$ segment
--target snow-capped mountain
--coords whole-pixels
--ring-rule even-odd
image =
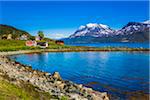
[[[140,32],[145,31],[145,30],[150,28],[150,22],[149,24],[150,21],[145,21],[147,22],[138,23],[140,22],[130,22],[125,26],[121,29],[115,32],[117,33],[114,34],[118,35],[122,34],[120,35],[125,35],[132,34],[136,32]]]
[[[150,27],[150,20],[143,22],[129,22],[129,23],[119,30],[114,30],[112,29],[108,26],[103,24],[91,23],[87,24],[83,26],[83,25],[79,27],[75,33],[71,35],[66,39],[63,40],[68,42],[68,41],[72,43],[81,43],[98,42],[145,42],[149,41]]]
[[[97,37],[108,36],[113,34],[114,32],[114,30],[113,30],[109,27],[106,25],[93,23],[89,23],[89,24],[84,25],[86,26],[81,25],[77,31],[68,38],[73,38],[83,36]]]

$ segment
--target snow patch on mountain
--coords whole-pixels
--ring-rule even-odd
[[[142,22],[145,24],[150,24],[150,20],[148,20],[146,21]]]
[[[90,23],[86,25],[88,28],[98,27],[98,24],[94,23]]]
[[[109,26],[102,24],[93,23],[89,23],[84,26],[82,24],[77,31],[72,35],[68,38],[73,38],[81,36],[88,36],[95,37],[108,36],[110,34],[114,34],[112,33],[116,30],[111,30],[113,29],[109,28]]]
[[[81,25],[79,28],[79,30],[81,30],[85,28],[85,26]]]
[[[110,28],[108,26],[103,24],[98,24],[102,27],[105,28]]]

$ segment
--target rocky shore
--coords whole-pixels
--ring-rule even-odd
[[[62,97],[62,96],[66,96],[69,100],[109,100],[109,98],[106,92],[100,92],[96,91],[91,88],[84,87],[82,84],[76,84],[70,81],[66,81],[62,79],[58,72],[54,72],[53,74],[39,71],[37,70],[33,70],[31,66],[26,66],[19,63],[15,61],[10,60],[7,56],[8,55],[23,53],[33,53],[30,51],[23,51],[19,52],[15,51],[17,52],[7,52],[0,53],[0,72],[3,74],[8,76],[11,80],[11,82],[17,85],[21,84],[20,83],[20,81],[27,82],[37,87],[42,91],[50,93],[50,95],[57,97],[58,99]]]

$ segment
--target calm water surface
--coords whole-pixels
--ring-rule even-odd
[[[96,90],[101,91],[106,91],[113,95],[123,98],[127,95],[125,95],[126,92],[137,91],[141,91],[145,93],[148,93],[149,80],[149,57],[148,53],[132,52],[133,53],[125,52],[60,52],[54,53],[55,52],[51,53],[30,54],[26,54],[11,56],[11,58],[16,60],[22,63],[27,65],[31,65],[34,69],[42,70],[43,71],[52,73],[56,71],[60,72],[61,75],[63,79],[72,81],[77,83],[81,83]]]
[[[96,47],[124,47],[137,48],[149,48],[149,43],[84,43],[80,44],[82,43],[78,44],[77,43],[75,44],[69,44],[67,45],[78,46],[83,46]]]

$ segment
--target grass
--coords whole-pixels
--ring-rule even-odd
[[[54,43],[56,42],[53,41],[49,42],[49,47],[45,49],[55,49],[59,51],[60,50],[68,49],[66,50],[65,51],[69,50],[67,51],[149,51],[149,49],[139,48],[131,48],[123,47],[125,48],[121,47],[116,47],[118,48],[114,47],[104,47],[100,48],[92,47],[86,47],[76,46],[60,45]],[[0,40],[0,51],[11,51],[26,50],[38,50],[42,48],[36,47],[29,47],[25,45],[25,41],[17,40]]]
[[[10,51],[25,50],[33,50],[42,49],[38,47],[29,47],[25,45],[25,41],[17,40],[0,40],[0,51]],[[54,42],[54,41],[50,41],[52,42],[49,42],[49,47],[46,49],[69,49],[82,48],[80,47],[76,47],[64,45],[59,45]]]
[[[52,100],[50,99],[59,100],[68,100],[68,97],[66,96],[62,96],[60,99],[56,96],[51,95],[47,92],[39,91],[41,90],[37,89],[39,88],[32,85],[27,82],[19,81],[20,83],[19,85],[15,85],[9,82],[13,80],[13,81],[16,79],[11,79],[5,74],[1,75],[1,72],[0,74],[0,100]]]
[[[10,51],[25,50],[32,50],[41,49],[38,47],[29,47],[25,45],[25,41],[17,40],[0,40],[0,51]],[[47,48],[51,49],[66,48],[66,46],[54,44],[56,43],[54,41],[50,41],[52,42],[49,42],[49,47]]]
[[[16,86],[17,85],[11,84],[9,81],[3,80],[1,77],[0,82],[0,100],[42,100],[40,99],[44,100],[51,99],[51,95],[48,93],[44,92],[40,92],[34,89],[37,89],[33,86],[29,84],[23,83],[22,84],[20,87]]]
[[[23,50],[30,49],[30,48],[25,46],[25,41],[13,40],[0,40],[0,51],[10,51]]]

